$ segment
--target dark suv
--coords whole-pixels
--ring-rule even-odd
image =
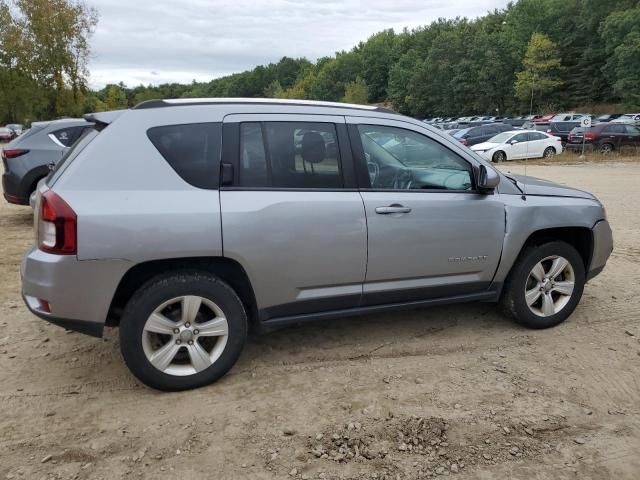
[[[464,145],[469,146],[475,145],[486,141],[498,134],[507,131],[512,130],[513,126],[500,123],[495,124],[490,124],[461,129],[453,135],[454,138]]]
[[[563,148],[566,147],[568,140],[569,133],[575,128],[580,126],[580,121],[557,121],[555,122],[550,122],[546,131],[548,134],[562,138],[561,139]]]
[[[576,127],[569,133],[566,148],[570,150],[581,150],[584,142],[585,149],[590,150],[597,150],[603,153],[607,153],[627,147],[636,147],[640,146],[640,130],[635,126],[617,123],[602,123],[589,128]]]

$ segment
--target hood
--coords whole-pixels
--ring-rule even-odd
[[[545,180],[529,176],[508,174],[509,176],[516,179],[521,184],[520,187],[524,189],[526,195],[582,198],[588,199],[597,200],[595,196],[591,193],[569,187]]]
[[[483,142],[483,143],[476,144],[470,147],[473,151],[480,150],[489,150],[499,145],[498,143],[487,142]]]

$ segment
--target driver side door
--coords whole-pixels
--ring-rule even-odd
[[[509,155],[511,159],[522,159],[528,157],[528,150],[527,133],[519,133],[512,137],[509,141],[511,146]]]
[[[425,129],[406,122],[348,116],[349,135],[354,153],[360,193],[364,204],[367,223],[367,266],[363,294],[363,305],[412,302],[452,296],[487,292],[497,267],[503,243],[505,223],[504,207],[498,194],[488,195],[476,192],[473,166],[455,148]]]

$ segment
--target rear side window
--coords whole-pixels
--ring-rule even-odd
[[[183,180],[198,188],[213,189],[218,187],[218,174],[221,146],[221,134],[222,130],[221,123],[199,123],[196,124],[170,125],[151,128],[147,132],[148,138],[168,163]]]
[[[605,128],[604,133],[617,133],[622,134],[626,133],[626,130],[624,126],[620,124],[616,124],[614,125],[610,125]]]
[[[53,131],[50,135],[54,137],[56,141],[64,147],[70,147],[82,134],[90,126],[76,126],[64,128]]]
[[[329,189],[341,188],[343,184],[336,130],[335,125],[331,123],[291,122],[264,122],[260,123],[241,123],[240,128],[240,169],[239,176],[240,186],[253,187]]]

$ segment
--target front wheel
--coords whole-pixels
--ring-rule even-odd
[[[564,321],[575,309],[582,295],[585,282],[585,268],[581,256],[573,246],[558,240],[541,245],[530,247],[522,253],[507,280],[501,303],[504,311],[517,322],[527,327],[536,329],[552,327]]]
[[[228,285],[212,275],[196,272],[184,272],[171,274],[154,278],[141,287],[127,304],[120,323],[120,342],[122,355],[131,372],[146,385],[160,390],[173,391],[191,389],[212,383],[224,375],[234,364],[242,351],[247,335],[247,318],[242,302]]]

